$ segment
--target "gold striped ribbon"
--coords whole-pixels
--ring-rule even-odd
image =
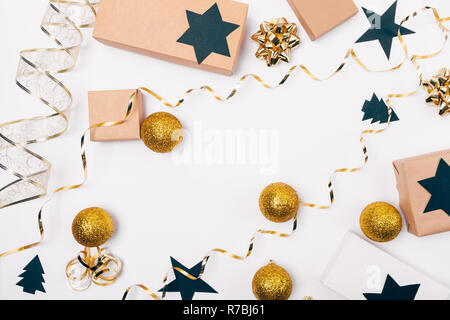
[[[358,57],[353,49],[349,49],[343,61],[337,69],[329,76],[325,78],[320,78],[316,76],[304,65],[294,65],[277,85],[271,86],[264,82],[259,76],[252,74],[245,75],[241,77],[236,86],[226,98],[222,98],[216,94],[214,90],[209,86],[203,86],[197,89],[190,89],[186,91],[184,97],[178,101],[174,106],[153,91],[144,87],[138,88],[146,92],[168,107],[177,107],[183,103],[188,95],[195,91],[205,90],[211,94],[219,101],[226,101],[235,95],[238,91],[242,83],[248,78],[252,78],[266,88],[277,88],[284,84],[291,75],[296,69],[300,69],[306,73],[312,79],[318,81],[324,81],[333,77],[341,71],[351,57],[365,70],[371,72],[387,72],[397,70],[409,59],[416,68],[419,80],[417,88],[411,92],[399,94],[390,94],[387,96],[386,103],[388,107],[388,122],[383,128],[375,130],[363,130],[360,135],[360,141],[363,153],[363,163],[360,167],[350,168],[341,168],[334,170],[328,181],[328,185],[330,200],[330,205],[322,205],[300,202],[301,206],[319,209],[327,209],[331,207],[334,201],[333,180],[334,176],[338,173],[350,173],[362,170],[368,162],[368,152],[364,140],[364,136],[370,134],[377,134],[387,130],[391,123],[392,111],[392,107],[390,102],[392,98],[402,98],[410,96],[416,93],[422,85],[423,81],[423,75],[417,60],[429,59],[439,54],[443,50],[448,39],[448,30],[443,24],[443,22],[450,20],[450,17],[441,19],[436,9],[428,6],[413,13],[401,21],[398,33],[398,37],[404,52],[404,58],[399,64],[392,68],[385,70],[370,70]],[[399,30],[403,24],[422,13],[431,10],[435,19],[444,36],[444,40],[440,49],[432,54],[424,55],[413,55],[409,56],[406,44]],[[238,260],[244,260],[251,255],[254,245],[254,241],[258,233],[263,234],[269,234],[281,237],[288,237],[295,232],[297,225],[297,216],[296,216],[291,234],[280,233],[275,231],[259,230],[251,237],[249,248],[245,256],[240,256],[223,249],[214,249],[209,251],[203,259],[200,274],[196,277],[179,268],[171,268],[166,274],[163,280],[163,285],[162,296],[160,297],[154,293],[144,285],[140,284],[133,285],[127,288],[122,299],[125,300],[130,292],[133,288],[139,288],[145,291],[155,300],[160,300],[165,298],[168,275],[171,270],[175,270],[192,280],[198,280],[204,273],[207,261],[212,253],[221,253]]]
[[[0,189],[0,209],[46,196],[51,164],[48,160],[26,148],[25,145],[41,142],[55,138],[63,134],[68,129],[68,119],[72,102],[72,95],[65,85],[55,78],[55,74],[66,73],[75,67],[83,37],[80,29],[92,26],[95,21],[97,7],[100,0],[49,0],[49,4],[44,15],[41,25],[41,30],[57,44],[58,48],[49,48],[29,49],[21,51],[16,77],[16,83],[22,90],[36,98],[51,109],[51,114],[16,120],[0,124],[0,167],[15,178]],[[38,213],[38,224],[40,232],[40,241],[15,249],[0,253],[1,257],[33,247],[40,243],[44,236],[44,230],[41,218],[43,208],[51,198],[43,203]],[[66,189],[59,187],[53,194]]]

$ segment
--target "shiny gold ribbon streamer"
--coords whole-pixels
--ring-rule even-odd
[[[103,248],[97,247],[97,252],[92,256],[90,252],[90,248],[86,248],[80,252],[78,256],[70,261],[69,262],[66,267],[66,276],[70,288],[76,291],[84,291],[93,283],[100,286],[106,286],[115,282],[122,269],[122,263],[120,259],[109,253],[107,249]]]
[[[330,205],[322,205],[300,202],[300,206],[316,208],[317,209],[329,209],[334,202],[333,179],[337,173],[352,172],[356,172],[362,170],[368,162],[368,155],[367,148],[364,141],[364,136],[370,134],[377,134],[387,130],[391,123],[392,109],[390,102],[391,98],[402,98],[410,96],[416,93],[422,85],[423,81],[423,75],[417,60],[429,59],[437,55],[443,50],[448,39],[448,30],[442,23],[450,20],[450,17],[444,18],[440,18],[436,9],[431,7],[425,7],[420,10],[413,13],[402,20],[398,32],[398,36],[404,52],[404,58],[401,63],[392,68],[385,70],[371,70],[360,60],[353,49],[348,50],[343,62],[340,65],[330,76],[321,79],[310,72],[306,66],[300,65],[293,66],[277,85],[271,86],[264,82],[259,76],[252,74],[245,75],[241,77],[236,86],[226,98],[222,98],[216,94],[214,90],[208,86],[203,86],[198,89],[190,89],[186,91],[184,97],[178,101],[175,105],[170,104],[155,92],[147,88],[142,87],[138,88],[148,93],[168,107],[177,107],[182,104],[187,96],[194,91],[205,90],[212,94],[218,101],[226,101],[236,94],[244,80],[249,77],[254,79],[265,88],[276,88],[284,84],[295,69],[299,68],[303,70],[312,80],[321,81],[327,80],[333,77],[341,71],[351,57],[365,70],[371,72],[385,72],[397,70],[409,59],[416,68],[419,79],[419,83],[416,89],[410,92],[401,94],[389,94],[386,100],[388,111],[388,121],[384,128],[376,130],[365,130],[361,132],[360,141],[364,157],[364,161],[362,166],[354,168],[344,168],[336,169],[329,178],[328,185],[330,200]],[[414,55],[408,56],[408,52],[406,44],[400,32],[401,26],[412,18],[417,16],[421,13],[432,10],[437,23],[444,35],[444,40],[440,49],[432,54],[424,55]],[[273,231],[258,230],[251,238],[248,251],[245,256],[240,256],[223,249],[214,249],[208,252],[203,259],[200,273],[198,277],[193,276],[184,270],[176,267],[169,269],[163,280],[163,290],[161,298],[144,285],[140,284],[133,285],[127,288],[122,299],[125,300],[130,292],[133,288],[139,288],[145,291],[155,300],[160,300],[165,298],[165,292],[169,271],[175,270],[192,280],[197,280],[203,275],[207,262],[211,254],[215,252],[224,254],[234,259],[240,260],[244,260],[251,255],[253,249],[255,237],[258,233],[265,234],[269,234],[281,237],[288,237],[295,232],[297,225],[297,215],[294,219],[294,225],[291,234],[285,234]]]
[[[43,197],[47,194],[47,186],[51,165],[49,161],[24,147],[25,145],[53,139],[61,135],[67,130],[69,113],[72,102],[72,95],[65,85],[55,78],[55,74],[68,72],[74,68],[83,39],[81,28],[91,27],[95,21],[98,0],[50,0],[41,25],[41,30],[58,45],[58,48],[51,48],[29,49],[21,51],[16,77],[16,83],[22,90],[38,99],[52,110],[52,114],[16,120],[0,124],[0,168],[17,178],[0,189],[0,209],[35,199]],[[40,232],[40,241],[15,249],[0,254],[1,257],[33,247],[41,242],[44,236],[44,231],[41,218],[42,210],[50,197],[39,210],[38,217],[38,224]],[[66,189],[60,187],[55,193]]]

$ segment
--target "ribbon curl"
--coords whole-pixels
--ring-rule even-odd
[[[97,247],[97,252],[92,256],[90,252],[90,248],[86,248],[80,252],[78,256],[70,261],[69,262],[66,267],[66,277],[71,288],[76,291],[83,291],[89,288],[92,282],[93,283],[100,286],[106,286],[115,282],[122,269],[122,263],[120,259],[109,253],[107,249]]]
[[[443,116],[450,113],[450,105],[449,107],[450,99],[450,70],[446,68],[443,68],[438,71],[437,75],[431,78],[430,80],[423,83],[424,88],[428,91],[429,94],[425,101],[430,105],[439,107],[438,108],[439,115]]]

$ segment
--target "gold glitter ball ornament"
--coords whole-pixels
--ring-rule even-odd
[[[259,207],[264,216],[270,221],[279,223],[287,221],[295,217],[299,207],[299,199],[296,191],[288,185],[283,183],[275,183],[266,187],[262,192],[259,199]]]
[[[72,225],[72,232],[74,237],[77,242],[86,247],[98,247],[105,243],[112,235],[114,228],[113,220],[107,211],[98,207],[93,207],[82,210],[74,219]]]
[[[425,101],[430,105],[439,107],[438,108],[439,115],[443,116],[450,113],[450,69],[444,68],[439,70],[437,75],[433,77],[428,81],[424,81],[423,85],[428,92],[428,96]]]
[[[368,205],[362,212],[360,216],[360,227],[364,234],[373,241],[382,242],[390,241],[396,238],[402,229],[402,217],[398,210],[393,206],[385,202],[375,202]]]
[[[252,281],[252,289],[256,299],[261,300],[286,300],[290,297],[292,290],[292,281],[290,276],[288,272],[283,268],[271,261],[269,264],[259,269],[255,274]]]
[[[257,58],[265,60],[268,67],[279,63],[280,61],[289,62],[292,48],[293,49],[300,44],[300,39],[297,34],[298,30],[296,23],[290,23],[284,18],[279,18],[266,21],[260,25],[260,30],[250,38],[259,44],[259,48],[255,54]]]
[[[182,126],[178,119],[171,114],[164,112],[158,112],[152,114],[145,119],[141,127],[141,138],[146,146],[155,152],[160,153],[167,153],[172,151],[183,139],[182,132]]]

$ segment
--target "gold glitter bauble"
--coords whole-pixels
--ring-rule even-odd
[[[108,212],[101,208],[96,207],[93,207],[82,210],[74,219],[72,225],[72,232],[74,237],[77,242],[86,247],[98,247],[107,241],[112,235],[114,228],[114,224],[112,219]]]
[[[390,241],[397,237],[402,228],[402,219],[401,215],[395,207],[385,202],[375,202],[368,205],[362,212],[360,218],[360,223],[361,229],[365,235],[373,241],[382,242]]]
[[[288,272],[284,269],[271,261],[269,264],[259,269],[255,274],[252,281],[252,289],[255,296],[258,300],[286,300],[290,297],[292,290],[292,281],[290,276]]]
[[[296,191],[288,185],[283,183],[275,183],[266,187],[262,192],[259,199],[259,203],[260,209],[264,216],[271,221],[280,223],[281,222],[285,222],[293,218],[297,213],[299,205],[299,199]]]
[[[152,114],[145,119],[141,127],[141,138],[146,146],[155,152],[160,153],[167,153],[172,151],[182,140],[182,126],[178,119],[171,114],[164,112],[158,112]]]

